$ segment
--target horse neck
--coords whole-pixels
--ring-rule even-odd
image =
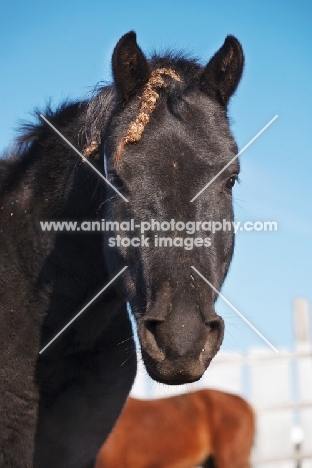
[[[78,225],[83,220],[96,219],[101,205],[105,200],[105,186],[100,179],[60,137],[45,124],[33,128],[31,137],[34,141],[23,151],[0,163],[2,167],[0,185],[0,228],[1,232],[0,255],[7,251],[11,258],[22,270],[21,264],[27,272],[27,281],[35,284],[39,281],[44,285],[49,284],[54,291],[61,289],[61,282],[68,286],[68,292],[75,285],[74,289],[77,293],[78,300],[103,284],[108,276],[102,252],[102,234],[79,232],[72,233],[48,231],[42,231],[40,221],[77,221]],[[74,114],[72,109],[71,119],[65,120],[54,114],[52,121],[62,134],[79,149],[78,135],[82,124],[80,117]],[[74,295],[70,291],[67,295]],[[98,162],[99,168],[102,162]],[[10,268],[9,262],[6,268]]]

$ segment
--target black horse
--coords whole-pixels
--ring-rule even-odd
[[[47,110],[45,116],[66,138],[88,157],[90,161],[128,201],[101,180],[45,122],[40,122],[24,131],[10,157],[0,162],[0,304],[1,308],[0,329],[0,432],[1,436],[0,465],[5,467],[64,468],[88,468],[93,466],[97,452],[114,425],[133,383],[136,370],[136,353],[125,302],[129,300],[137,325],[146,369],[155,380],[171,384],[181,384],[199,379],[220,347],[224,329],[223,321],[214,311],[215,294],[191,268],[193,264],[217,289],[221,288],[232,258],[234,239],[232,231],[220,231],[211,237],[211,247],[204,247],[204,240],[191,250],[176,246],[161,248],[154,246],[154,231],[144,233],[150,238],[141,247],[110,246],[112,233],[90,232],[64,232],[42,231],[39,221],[81,221],[92,220],[150,222],[175,221],[233,220],[231,191],[239,170],[236,159],[194,202],[190,202],[197,192],[235,156],[237,148],[229,129],[226,108],[242,74],[244,60],[240,43],[230,35],[205,67],[180,55],[154,56],[148,61],[137,44],[135,33],[131,32],[121,38],[114,51],[112,61],[114,85],[102,88],[89,102],[66,103],[55,112]],[[108,281],[124,267],[128,267],[109,288],[42,353],[38,353]],[[113,232],[131,242],[138,232]],[[169,234],[175,239],[180,235],[183,243],[187,234],[175,230]],[[208,232],[199,229],[195,236],[206,237]]]

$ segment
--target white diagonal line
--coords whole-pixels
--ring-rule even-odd
[[[43,353],[50,345],[53,341],[57,339],[65,330],[67,328],[97,299],[117,278],[119,276],[123,273],[128,266],[125,266],[122,270],[109,281],[104,288],[93,297],[91,301],[89,301],[87,305],[83,307],[77,315],[58,333],[55,336],[46,346],[39,351],[39,354]]]
[[[215,288],[194,266],[190,266],[208,285],[226,302],[239,316],[241,318],[262,338],[276,353],[280,353],[279,352],[261,333],[254,325],[252,325],[250,321],[241,313],[224,297],[222,293]]]
[[[189,201],[192,202],[197,198],[213,183],[216,178],[240,156],[257,138],[278,118],[277,114],[273,119],[269,120],[271,121],[263,127],[262,130],[257,133],[236,155],[229,163],[227,163],[204,187]]]
[[[46,117],[41,114],[40,115],[40,116],[57,134],[75,151],[82,159],[85,162],[110,186],[113,190],[127,202],[129,201],[119,190],[114,187],[104,175],[100,173],[97,168],[91,164],[89,160],[80,152],[76,148],[69,140],[64,137],[62,133],[53,126],[46,118]]]

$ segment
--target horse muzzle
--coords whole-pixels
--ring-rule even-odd
[[[209,316],[205,323],[199,314],[171,314],[164,320],[157,319],[147,315],[142,321],[139,327],[139,334],[142,351],[142,356],[148,373],[156,381],[170,385],[184,384],[196,381],[200,379],[208,367],[212,359],[219,350],[223,340],[224,334],[224,323],[221,317],[214,313]]]

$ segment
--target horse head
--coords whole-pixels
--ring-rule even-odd
[[[157,381],[169,384],[179,384],[199,380],[220,348],[224,333],[224,320],[216,314],[214,306],[218,294],[193,271],[192,265],[219,291],[222,286],[233,255],[234,235],[228,224],[233,221],[232,188],[240,170],[237,159],[228,164],[237,153],[237,147],[229,128],[227,113],[227,105],[239,82],[243,70],[244,58],[241,46],[235,37],[229,35],[220,49],[204,67],[179,55],[153,56],[149,61],[137,44],[135,32],[130,32],[121,38],[114,50],[112,64],[114,81],[113,106],[109,121],[101,136],[101,152],[106,162],[106,175],[109,181],[127,200],[123,199],[109,186],[104,207],[104,220],[135,222],[135,230],[114,232],[115,240],[108,246],[112,233],[105,234],[105,251],[109,268],[115,273],[125,265],[129,266],[116,282],[116,288],[129,302],[137,323],[143,358],[148,372]],[[212,221],[228,228],[215,231],[205,222]],[[201,188],[216,178],[196,200],[191,201]]]

